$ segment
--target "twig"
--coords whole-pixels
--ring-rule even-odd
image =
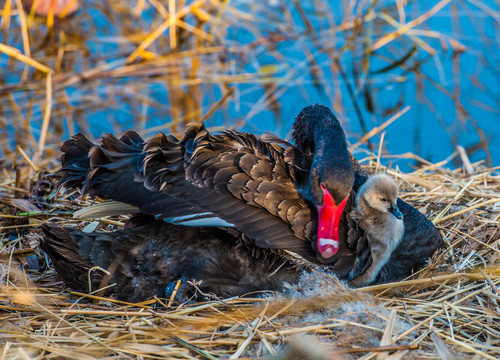
[[[408,111],[409,111],[411,107],[409,105],[399,111],[381,125],[373,129],[369,132],[364,135],[358,142],[353,145],[350,146],[349,149],[351,152],[358,147],[369,140],[372,137],[378,133],[383,130],[403,115]]]

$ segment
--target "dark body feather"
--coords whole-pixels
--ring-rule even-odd
[[[207,217],[217,216],[234,225],[240,239],[265,249],[277,249],[308,264],[327,264],[340,278],[352,278],[363,272],[371,261],[369,248],[364,233],[348,215],[353,205],[353,197],[367,177],[355,159],[348,153],[344,135],[337,120],[330,130],[325,123],[320,124],[334,148],[330,153],[324,139],[315,143],[310,140],[312,131],[304,128],[310,119],[300,115],[294,127],[294,137],[299,147],[271,136],[257,137],[251,134],[234,131],[226,131],[213,136],[200,124],[189,125],[183,139],[179,140],[170,135],[158,134],[146,141],[130,130],[120,140],[112,135],[105,135],[101,145],[93,145],[80,134],[63,144],[62,171],[61,184],[74,187],[80,185],[91,194],[123,202],[137,207],[137,211],[166,218],[202,213]],[[443,242],[437,229],[423,215],[410,205],[398,198],[398,205],[404,216],[405,234],[399,246],[393,253],[389,261],[380,272],[376,282],[393,281],[411,274],[412,269],[424,263]],[[319,179],[327,181],[333,192],[341,193],[353,189],[340,224],[340,248],[337,254],[325,260],[316,252],[316,234]],[[183,226],[175,230],[181,243],[183,231],[194,231]],[[219,237],[221,229],[203,229],[209,234],[212,230]],[[84,156],[86,146],[89,156]],[[321,152],[321,157],[316,156],[317,151]]]
[[[112,277],[108,278],[105,273],[97,269],[91,271],[92,291],[97,290],[109,284],[115,284],[106,291],[106,295],[113,295],[119,299],[135,302],[147,299],[156,295],[161,298],[169,298],[176,282],[181,279],[182,284],[177,294],[177,300],[183,301],[193,297],[199,299],[204,297],[197,296],[195,287],[188,283],[194,283],[202,293],[226,297],[237,296],[264,290],[278,290],[285,281],[296,281],[298,277],[298,268],[279,255],[241,242],[227,232],[216,229],[186,228],[155,221],[131,229],[105,233],[100,232],[86,233],[79,230],[48,224],[42,226],[45,237],[40,246],[51,258],[56,271],[68,286],[78,291],[89,292],[88,276],[90,268],[99,266],[110,271]]]

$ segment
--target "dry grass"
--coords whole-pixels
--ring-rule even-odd
[[[395,283],[377,285],[357,290],[347,288],[333,278],[321,273],[315,278],[307,278],[285,295],[254,299],[230,299],[192,305],[174,304],[166,309],[152,306],[167,303],[168,299],[155,299],[137,305],[78,293],[69,294],[50,268],[43,270],[43,256],[38,248],[35,234],[40,223],[50,220],[73,226],[87,226],[90,222],[72,219],[71,212],[90,203],[74,194],[61,193],[55,198],[50,196],[50,182],[42,181],[35,186],[33,196],[23,189],[25,181],[18,182],[15,170],[4,168],[4,179],[0,185],[3,197],[1,232],[2,240],[2,270],[0,302],[4,359],[23,358],[200,358],[276,356],[284,344],[292,343],[288,352],[279,356],[293,358],[299,354],[313,358],[433,359],[476,358],[497,359],[500,355],[500,329],[498,324],[500,273],[499,226],[500,184],[498,172],[473,163],[473,172],[467,175],[463,169],[450,170],[428,163],[412,173],[404,174],[387,168],[388,173],[400,179],[401,197],[427,215],[438,226],[446,241],[446,248],[436,254],[428,266],[408,279]],[[103,230],[111,230],[123,224],[124,218],[108,218],[92,224]],[[373,169],[378,166],[376,154],[366,153],[364,166]],[[41,167],[51,170],[58,168],[57,159],[47,157]],[[310,339],[295,336],[312,336],[326,347],[310,346]],[[39,264],[33,265],[34,258]]]
[[[447,359],[496,359],[500,357],[499,299],[500,265],[499,243],[500,187],[498,169],[485,167],[485,163],[471,163],[467,155],[482,149],[487,166],[491,161],[487,136],[469,112],[480,110],[493,114],[499,110],[488,101],[488,86],[481,75],[460,79],[460,55],[466,51],[463,41],[425,27],[426,22],[444,9],[456,15],[457,3],[495,20],[499,16],[487,5],[474,0],[438,1],[433,8],[417,13],[409,12],[404,0],[385,7],[374,2],[348,2],[345,18],[338,22],[319,0],[304,9],[300,1],[282,2],[278,12],[259,2],[143,0],[119,1],[82,0],[80,13],[64,19],[42,19],[20,9],[21,1],[6,0],[0,9],[0,156],[0,238],[0,359],[74,358],[78,359],[115,358],[201,358],[274,356],[278,358]],[[300,286],[318,285],[316,289],[291,289],[292,296],[252,299],[229,299],[202,304],[155,309],[152,305],[169,299],[132,304],[75,293],[71,294],[45,265],[34,235],[41,223],[50,219],[71,226],[98,226],[98,230],[111,230],[123,225],[124,218],[107,218],[92,224],[71,218],[73,212],[90,203],[71,194],[51,195],[51,183],[39,179],[58,168],[57,149],[61,140],[78,131],[96,135],[104,130],[119,131],[130,126],[147,134],[159,130],[181,131],[185,122],[210,119],[210,125],[254,127],[250,121],[269,111],[275,114],[275,130],[283,117],[299,112],[284,101],[291,92],[309,102],[330,102],[341,119],[349,118],[348,106],[364,133],[352,147],[365,166],[373,170],[403,159],[419,164],[413,173],[402,173],[394,166],[387,171],[401,182],[402,197],[434,221],[446,240],[446,248],[436,255],[427,267],[407,280],[353,291],[323,274]],[[460,148],[441,163],[431,163],[411,152],[397,156],[386,154],[383,131],[408,110],[403,86],[400,102],[382,104],[386,86],[401,87],[402,82],[417,89],[417,99],[440,119],[432,103],[446,99],[460,124],[470,123],[480,139],[464,151]],[[440,59],[451,52],[454,78],[447,87],[425,72],[425,65],[436,63],[436,73],[442,72]],[[498,39],[486,39],[481,31],[477,39],[492,48],[476,61],[485,69],[498,62]],[[388,119],[370,131],[362,106]],[[485,96],[464,98],[460,91],[467,86],[482,90]],[[427,98],[428,87],[440,91],[441,99]],[[378,153],[361,150],[372,147],[380,135]],[[317,91],[311,97],[305,86],[313,86]],[[278,354],[285,343],[290,345],[288,352]],[[449,133],[454,149],[459,139]],[[447,170],[450,161],[462,168]],[[250,40],[241,42],[232,32]],[[113,52],[101,51],[112,43]],[[320,26],[320,37],[311,29]],[[129,114],[124,122],[119,111]],[[307,335],[326,345],[319,346]],[[423,131],[417,123],[415,132]]]

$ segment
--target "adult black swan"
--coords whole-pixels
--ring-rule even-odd
[[[139,301],[154,296],[172,298],[181,301],[203,299],[206,293],[227,297],[268,290],[279,290],[284,282],[295,283],[304,266],[290,259],[281,251],[258,248],[253,242],[243,241],[241,233],[225,229],[175,226],[143,215],[134,217],[128,223],[128,229],[107,233],[100,232],[88,233],[51,224],[41,225],[45,236],[40,246],[50,255],[57,272],[71,288],[85,292],[102,288],[110,284],[115,285],[106,292],[126,301]],[[403,235],[402,215],[396,204],[398,191],[397,186],[388,176],[379,173],[365,182],[357,196],[356,206],[350,215],[364,226],[372,260],[358,257],[350,275],[355,277],[351,284],[360,286],[371,283],[388,260]],[[109,272],[90,271],[97,266]]]
[[[155,215],[175,224],[204,225],[234,227],[242,240],[264,249],[278,249],[280,254],[288,259],[305,264],[326,264],[341,277],[354,278],[365,270],[371,262],[370,250],[363,232],[347,215],[353,207],[355,194],[368,177],[348,151],[344,133],[338,121],[327,107],[315,105],[305,108],[298,116],[293,129],[295,145],[271,136],[258,136],[229,130],[212,136],[201,124],[189,125],[183,139],[179,140],[170,135],[158,134],[145,142],[136,132],[128,131],[120,140],[112,135],[104,135],[101,145],[95,145],[79,134],[63,144],[61,184],[71,187],[83,186],[85,192],[128,204],[112,203],[100,215],[121,212],[137,212]],[[436,228],[419,212],[398,198],[398,206],[404,216],[405,235],[387,263],[378,274],[376,281],[390,281],[409,275],[414,267],[425,262],[442,243],[442,238]]]

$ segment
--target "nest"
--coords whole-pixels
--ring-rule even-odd
[[[471,164],[473,171],[467,175],[463,169],[448,170],[433,164],[424,164],[410,174],[388,169],[384,170],[399,180],[402,198],[428,216],[437,226],[445,239],[446,247],[436,253],[427,266],[409,278],[393,283],[376,285],[355,290],[319,269],[312,274],[303,275],[299,283],[285,286],[282,292],[253,298],[220,299],[198,304],[176,304],[168,299],[155,299],[136,304],[69,291],[53,272],[38,246],[37,236],[39,224],[48,221],[94,230],[109,231],[122,227],[126,217],[106,218],[94,221],[72,219],[72,212],[89,204],[91,200],[74,193],[55,192],[52,181],[26,166],[24,173],[30,172],[33,191],[27,192],[19,178],[24,172],[4,168],[5,178],[0,185],[2,193],[0,293],[2,352],[3,358],[71,358],[80,359],[115,358],[246,358],[274,357],[278,358],[367,359],[373,358],[412,359],[498,358],[500,354],[500,329],[498,324],[500,271],[499,230],[500,183],[494,169],[485,168],[478,164]],[[375,156],[369,154],[363,163],[368,170],[382,170]],[[45,160],[41,167],[55,170],[59,164],[56,158]]]

